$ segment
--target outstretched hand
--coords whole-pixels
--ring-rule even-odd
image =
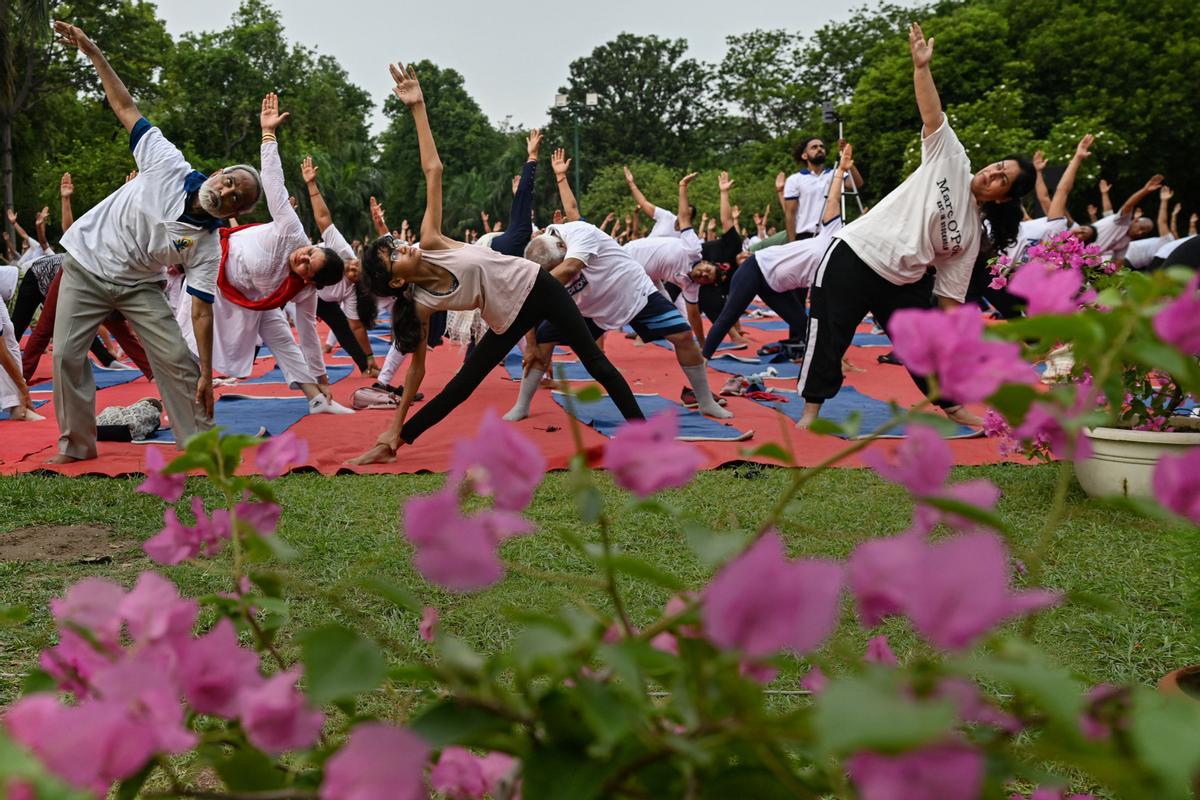
[[[69,172],[63,174],[60,183],[60,197],[65,198],[70,198],[73,194],[73,183],[72,178]]]
[[[62,44],[76,48],[81,52],[89,57],[100,54],[100,50],[90,38],[78,27],[65,22],[54,20],[53,27],[57,40]]]
[[[395,84],[393,92],[408,108],[424,103],[423,93],[414,69],[411,65],[406,66],[402,63],[389,65],[389,69]]]
[[[623,166],[623,171],[624,177],[627,183],[631,184],[635,182],[633,174],[628,166]]]
[[[853,147],[849,142],[845,142],[841,149],[839,167],[843,173],[853,168]]]
[[[684,176],[679,182],[679,186],[685,188],[698,176],[699,172],[693,172]]]
[[[785,172],[781,171],[776,175],[775,182],[775,189],[777,193],[781,193],[785,190],[787,176]]]
[[[1094,142],[1094,136],[1090,133],[1083,136],[1077,146],[1076,153],[1076,158],[1085,159],[1091,157],[1091,147]]]
[[[909,36],[910,50],[913,63],[915,69],[927,68],[931,60],[935,41],[934,36],[926,39],[919,24],[913,21],[910,27]]]
[[[16,212],[13,208],[8,208],[6,211],[6,216],[8,221],[11,225],[16,226],[18,219]]]
[[[138,174],[138,170],[134,169],[129,172],[126,177],[124,183],[129,183],[135,179]]]
[[[542,139],[542,133],[540,129],[534,127],[527,137],[527,150],[528,160],[535,161],[538,159],[539,150]]]
[[[722,193],[728,192],[734,184],[735,180],[729,178],[729,175],[727,171],[722,171],[719,176],[718,182],[719,190]]]
[[[1154,174],[1147,182],[1144,187],[1145,192],[1153,192],[1158,190],[1163,184],[1164,176],[1160,174]]]
[[[565,178],[569,169],[572,160],[565,157],[565,150],[562,148],[557,148],[553,153],[551,157],[551,163],[552,169],[557,179],[561,180]]]
[[[307,184],[312,184],[316,182],[318,176],[319,168],[314,163],[311,155],[305,157],[301,164],[301,171],[303,180]]]
[[[1042,150],[1038,150],[1033,153],[1032,162],[1036,171],[1040,172],[1044,171],[1047,165],[1047,161]]]
[[[39,226],[44,225],[48,219],[49,215],[49,207],[44,207],[35,215],[35,224]]]
[[[278,96],[273,91],[263,97],[260,116],[260,126],[264,132],[272,133],[291,115],[287,112],[280,112]]]
[[[1104,194],[1110,193],[1111,188],[1111,184],[1107,181],[1101,177],[1098,184],[1099,191]]]
[[[1165,202],[1170,200],[1173,196],[1173,190],[1168,186],[1164,184],[1159,190],[1159,196],[1160,200]]]

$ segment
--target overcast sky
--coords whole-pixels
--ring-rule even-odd
[[[843,20],[863,0],[768,0],[747,5],[721,0],[615,0],[605,3],[564,3],[552,4],[474,0],[330,0],[273,0],[272,5],[281,11],[288,41],[304,43],[337,58],[354,82],[369,92],[376,104],[372,127],[377,133],[386,124],[380,110],[391,85],[387,70],[388,60],[427,58],[440,66],[456,68],[464,77],[467,89],[494,123],[510,117],[515,125],[532,126],[543,124],[557,88],[566,82],[570,62],[624,32],[688,39],[692,58],[718,63],[725,52],[724,36],[766,27],[810,31],[833,19]],[[156,0],[159,11],[173,37],[189,31],[215,30],[226,27],[239,0]]]

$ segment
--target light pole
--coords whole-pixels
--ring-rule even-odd
[[[577,196],[581,196],[582,190],[580,183],[581,179],[581,169],[578,106],[570,103],[568,95],[564,94],[556,94],[554,103],[556,108],[570,108],[574,122],[574,151],[575,173],[575,192]],[[598,93],[588,92],[585,96],[585,106],[594,107],[598,105]]]

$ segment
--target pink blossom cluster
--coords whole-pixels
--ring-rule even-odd
[[[1153,475],[1153,488],[1156,499],[1168,510],[1188,520],[1195,525],[1200,526],[1200,448],[1192,447],[1183,454],[1162,456],[1155,467]]]
[[[1120,265],[1110,260],[1105,261],[1097,245],[1084,243],[1069,231],[1064,231],[1045,241],[1027,248],[1020,261],[1014,262],[1004,253],[989,263],[989,271],[993,277],[989,287],[998,290],[1009,286],[1014,273],[1025,264],[1036,261],[1054,269],[1077,271],[1082,277],[1098,271],[1104,274],[1113,274]]]
[[[73,786],[103,796],[114,782],[136,774],[154,755],[182,753],[196,744],[196,736],[186,727],[186,707],[198,713],[239,721],[250,743],[271,755],[312,745],[320,734],[324,715],[310,707],[295,686],[300,671],[294,669],[266,678],[261,675],[257,653],[239,645],[232,622],[224,618],[203,636],[193,636],[198,610],[197,601],[180,597],[173,583],[154,572],[144,572],[130,592],[110,580],[89,578],[74,585],[50,606],[60,631],[60,642],[41,654],[40,664],[75,701],[66,705],[53,693],[32,693],[13,704],[2,721],[12,737],[35,753],[50,770]]]
[[[699,450],[693,445],[676,440],[678,420],[673,410],[668,410],[643,421],[632,421],[621,427],[605,450],[603,467],[611,473],[617,485],[641,497],[647,497],[663,489],[685,486],[692,478],[702,461]]]
[[[1156,335],[1165,342],[1174,346],[1187,355],[1200,355],[1200,274],[1190,281],[1180,296],[1163,307],[1156,315],[1153,324]]]

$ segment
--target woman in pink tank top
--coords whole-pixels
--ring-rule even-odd
[[[642,419],[642,414],[627,383],[596,344],[576,306],[560,282],[536,264],[521,257],[506,256],[485,247],[471,247],[447,237],[441,232],[443,167],[430,128],[421,87],[411,66],[389,66],[396,85],[392,91],[412,112],[427,189],[426,207],[417,248],[385,234],[364,252],[363,269],[367,284],[376,295],[396,297],[392,313],[395,346],[403,353],[413,354],[406,373],[401,402],[389,427],[366,452],[348,463],[359,465],[394,461],[400,445],[412,442],[470,396],[491,370],[499,365],[524,334],[546,319],[552,321],[587,370],[605,389],[626,419]],[[438,311],[479,309],[489,329],[445,388],[408,420],[406,416],[424,377],[430,317]]]

